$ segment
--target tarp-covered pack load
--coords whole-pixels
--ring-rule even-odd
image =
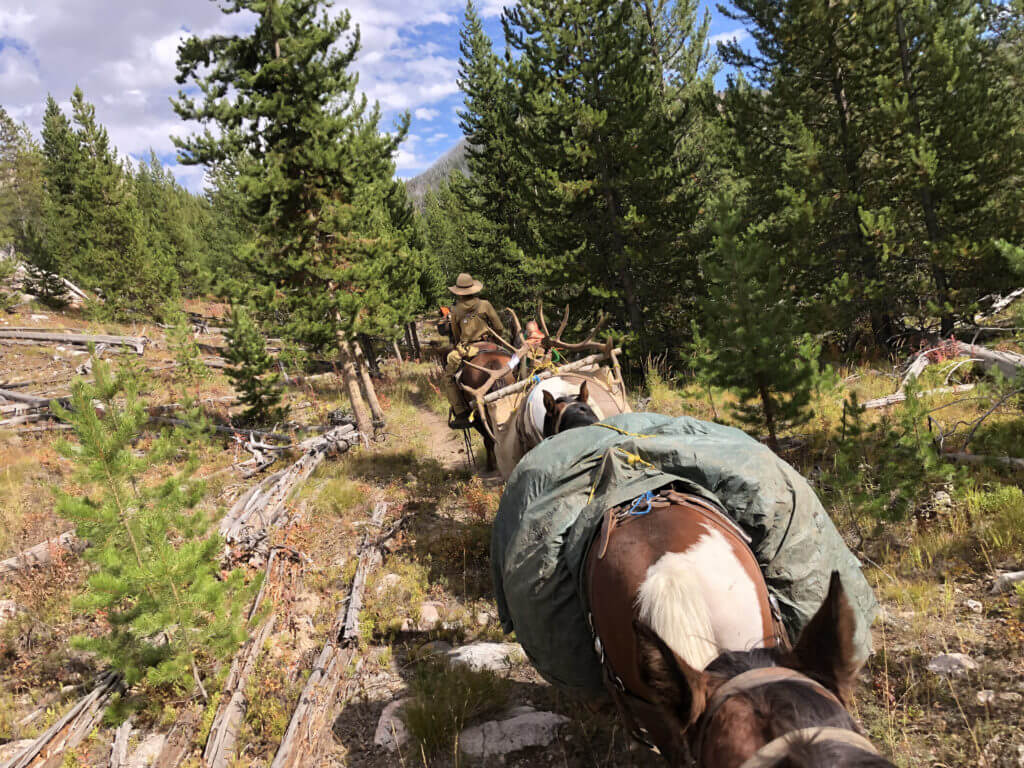
[[[831,571],[838,570],[858,621],[855,640],[863,658],[871,651],[870,626],[878,606],[856,558],[846,546],[806,479],[767,448],[739,430],[686,417],[675,419],[655,414],[637,413],[611,417],[599,425],[569,430],[538,445],[519,463],[504,491],[492,532],[492,567],[499,613],[505,632],[513,632],[540,673],[552,683],[589,692],[602,691],[601,668],[585,618],[589,609],[582,585],[582,567],[605,510],[672,483],[718,502],[747,533],[770,592],[777,600],[790,636],[795,639],[826,597]]]
[[[556,377],[542,380],[530,389],[499,400],[489,405],[490,417],[495,426],[496,454],[499,469],[506,480],[522,456],[542,442],[545,411],[542,393],[549,392],[556,398],[563,396],[576,396],[584,382],[588,383],[589,403],[599,419],[630,412],[624,391],[615,385],[608,368],[597,368],[591,372],[575,372],[561,373]]]

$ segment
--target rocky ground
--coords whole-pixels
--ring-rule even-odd
[[[388,502],[383,561],[368,580],[359,628],[360,649],[347,665],[329,719],[329,731],[314,762],[318,764],[372,768],[397,765],[656,766],[661,759],[629,744],[609,702],[573,700],[541,680],[511,638],[502,634],[493,605],[489,556],[490,526],[500,495],[500,482],[471,473],[461,436],[447,430],[428,364],[385,365],[379,390],[390,420],[383,440],[322,465],[289,502],[290,521],[273,533],[273,542],[305,556],[281,559],[268,599],[278,615],[274,631],[258,655],[234,765],[269,765],[356,568],[357,549],[374,503]],[[876,653],[862,674],[855,712],[879,747],[905,768],[982,765],[994,768],[1024,767],[1024,630],[1020,597],[1012,590],[992,594],[996,573],[1024,569],[1024,530],[995,539],[977,535],[978,520],[991,513],[956,488],[935,493],[924,511],[910,520],[871,527],[839,507],[831,510],[865,565],[885,610],[875,627]],[[93,621],[70,610],[69,598],[82,584],[85,566],[72,553],[59,554],[52,566],[0,580],[0,764],[69,709],[99,670],[95,660],[68,647],[71,634],[89,631]],[[53,450],[54,432],[9,430],[0,434],[0,560],[68,528],[53,512],[52,486],[74,491],[67,462]],[[196,765],[215,708],[196,700],[143,701],[133,715],[128,765],[138,768],[160,762],[170,741],[188,735],[183,764]],[[63,393],[85,357],[69,347],[0,345],[0,380],[38,382],[24,390],[47,396]],[[218,442],[205,452],[200,474],[208,479],[207,508],[224,510],[260,477],[247,478],[234,466],[249,457],[230,443]],[[153,405],[177,398],[172,356],[156,327],[106,327],[155,339],[142,361],[152,376],[148,397]],[[293,418],[307,424],[327,423],[329,413],[345,405],[337,386],[329,380],[294,388],[289,396]],[[65,764],[106,765],[117,722],[98,728]],[[7,318],[10,325],[101,330],[79,316],[38,312]],[[225,419],[228,406],[214,401],[231,394],[225,379],[216,371],[194,386],[213,416]],[[803,449],[789,458],[811,476],[822,459]],[[656,399],[651,408],[672,411]],[[699,415],[696,400],[685,407]]]

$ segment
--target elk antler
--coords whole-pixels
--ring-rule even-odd
[[[562,321],[555,335],[551,337],[549,333],[543,311],[543,303],[538,301],[538,319],[542,330],[545,336],[544,344],[547,349],[555,348],[567,351],[579,351],[589,349],[605,349],[606,345],[594,341],[594,337],[603,329],[608,320],[608,316],[602,312],[596,326],[592,328],[583,342],[575,343],[569,343],[562,341],[561,336],[567,326],[569,309],[568,304],[564,311]]]

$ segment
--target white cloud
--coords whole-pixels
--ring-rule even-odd
[[[716,34],[707,39],[711,46],[716,46],[721,43],[740,42],[750,38],[750,33],[742,27],[728,32]]]
[[[96,105],[97,119],[108,128],[113,144],[124,154],[144,155],[151,146],[163,157],[174,156],[170,134],[183,134],[193,130],[176,116],[168,101],[179,89],[174,81],[178,45],[187,35],[236,34],[252,25],[251,14],[225,16],[211,0],[87,0],[0,0],[0,98],[8,112],[38,132],[48,92],[64,106],[76,84],[81,86],[87,99]],[[436,128],[446,129],[453,99],[457,100],[457,54],[453,46],[465,0],[419,0],[412,7],[407,0],[346,0],[354,25],[359,27],[362,48],[354,66],[360,74],[360,89],[384,110],[383,127],[389,128],[395,114],[407,110],[424,122],[438,121]],[[407,143],[398,159],[400,171],[421,169],[429,164]],[[190,189],[201,182],[201,170],[174,167]],[[481,13],[492,17],[501,11],[503,0],[485,0]],[[445,134],[436,132],[429,141],[441,141]]]
[[[433,134],[427,139],[427,143],[434,143],[448,138],[449,134],[442,132],[438,132]]]

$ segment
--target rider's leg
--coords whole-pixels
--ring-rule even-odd
[[[462,354],[457,350],[452,350],[448,356],[441,383],[441,387],[450,404],[454,415],[453,426],[457,428],[468,428],[470,411],[466,404],[455,378],[463,359]]]

